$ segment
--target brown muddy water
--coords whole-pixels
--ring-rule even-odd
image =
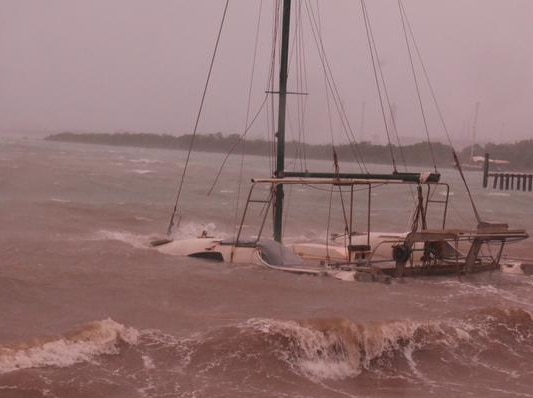
[[[533,397],[533,278],[496,272],[464,277],[406,279],[389,284],[349,283],[330,278],[289,274],[252,265],[232,265],[164,255],[149,247],[149,241],[165,232],[185,154],[173,151],[52,143],[36,139],[2,139],[0,149],[0,397],[421,397],[434,396]],[[235,194],[247,191],[247,183],[238,189],[240,159],[232,160],[213,196],[205,195],[224,155],[195,153],[182,200],[184,216],[177,236],[195,236],[204,229],[216,234],[231,236],[236,213]],[[468,174],[482,216],[533,231],[532,194],[482,191],[480,175]],[[296,210],[287,222],[288,239],[316,240],[335,229],[334,221],[327,229],[328,203],[308,194],[299,199],[296,192],[288,205]],[[378,190],[374,192],[376,227],[403,230],[409,206],[402,207],[396,197]],[[443,171],[453,191],[450,224],[474,225],[463,189],[452,170]],[[269,159],[252,157],[245,160],[244,178],[269,176]],[[528,241],[508,248],[507,254],[533,258],[533,247]],[[328,162],[316,162],[316,166],[332,167]]]

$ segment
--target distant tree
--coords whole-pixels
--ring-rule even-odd
[[[391,164],[391,150],[398,166],[407,165],[432,166],[434,162],[440,167],[449,167],[453,166],[452,148],[445,144],[434,142],[430,143],[422,142],[401,147],[393,145],[390,150],[386,145],[376,145],[363,141],[364,142],[339,145],[334,148],[340,161],[347,162],[360,162],[384,164]],[[177,136],[166,134],[156,134],[121,132],[113,134],[103,133],[84,133],[65,132],[47,136],[45,140],[107,145],[115,145],[187,150],[193,138],[192,134]],[[198,151],[226,153],[232,149],[239,151],[244,147],[246,153],[265,156],[275,151],[273,142],[258,139],[246,141],[245,146],[238,134],[232,133],[226,136],[220,132],[213,134],[196,134],[193,148]],[[479,146],[475,147],[476,154],[481,155],[488,151],[492,159],[501,159],[511,161],[514,168],[525,170],[533,170],[533,139],[529,139],[510,144],[487,144],[483,147]],[[317,159],[333,159],[333,147],[329,144],[310,145],[295,141],[289,141],[286,146],[286,154],[290,157],[303,157]],[[462,161],[469,160],[471,147],[467,147],[458,153]]]

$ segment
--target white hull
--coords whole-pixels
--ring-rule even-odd
[[[382,273],[392,276],[408,276],[438,274],[454,274],[498,269],[499,258],[490,257],[486,258],[477,257],[481,245],[496,242],[515,237],[522,237],[523,231],[506,231],[504,232],[482,233],[478,231],[428,231],[417,233],[374,233],[352,236],[351,240],[344,238],[341,245],[334,241],[330,244],[306,243],[294,243],[284,246],[272,240],[239,240],[238,245],[233,241],[206,237],[164,242],[156,246],[157,250],[163,253],[175,256],[184,256],[237,264],[254,264],[288,272],[318,275],[329,275],[345,280],[363,279],[368,280],[379,280]],[[533,264],[525,264],[519,261],[501,261],[501,271],[514,274],[533,274]],[[404,249],[409,244],[407,253],[395,253],[395,249]],[[467,249],[464,254],[460,251],[459,242]],[[470,255],[476,248],[475,259]],[[467,268],[469,260],[472,265],[470,269]]]
[[[222,239],[204,238],[194,238],[190,239],[173,241],[156,247],[161,253],[177,256],[186,256],[209,259],[210,258],[215,260],[239,264],[247,264],[266,265],[262,259],[258,247],[238,247],[228,244],[222,244]]]
[[[345,263],[350,261],[347,247],[336,243],[329,245],[314,243],[295,243],[283,246],[271,242],[268,250],[280,250],[279,257],[287,256],[283,264],[273,264],[264,260],[266,248],[262,244],[246,246],[236,246],[221,239],[200,237],[191,239],[173,241],[157,246],[157,250],[163,253],[176,256],[186,256],[211,259],[238,264],[250,264],[276,266],[298,265],[304,262],[314,264]],[[403,241],[408,233],[371,233],[369,241],[366,235],[352,237],[352,243],[356,245],[368,245],[375,250],[367,254],[375,261],[392,261],[392,245]],[[299,260],[290,265],[290,260],[294,260],[297,256]]]
[[[348,256],[346,248],[336,245],[324,245],[311,243],[282,246],[273,241],[259,242],[255,247],[237,247],[233,244],[229,244],[220,239],[208,238],[195,238],[183,240],[173,241],[156,246],[157,250],[165,254],[176,256],[184,256],[221,261],[237,264],[255,264],[282,271],[301,274],[331,276],[344,281],[366,280],[383,281],[389,280],[383,275],[372,275],[365,271],[334,269],[324,266],[329,252],[329,261],[342,262],[347,262]]]

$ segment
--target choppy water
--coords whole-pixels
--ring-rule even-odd
[[[173,203],[176,181],[185,155],[171,151],[50,143],[37,140],[3,139],[0,148],[0,315],[0,397],[364,397],[533,396],[533,279],[496,272],[466,277],[406,279],[389,284],[347,283],[334,279],[288,274],[250,265],[238,266],[163,255],[149,248],[148,241],[164,232]],[[194,236],[204,229],[230,236],[235,215],[234,198],[238,191],[239,159],[232,160],[222,182],[210,198],[205,195],[223,155],[199,154],[194,157],[183,200],[184,217],[178,235]],[[505,194],[480,190],[480,175],[468,175],[482,215],[533,231],[530,194],[511,192]],[[335,229],[335,221],[327,228],[328,201],[311,194],[289,193],[289,206],[296,210],[287,223],[288,238],[316,240]],[[410,209],[379,189],[371,197],[377,208],[375,227],[402,230],[406,221],[397,215]],[[457,178],[451,177],[454,203],[450,210],[450,224],[473,225],[469,205]],[[268,175],[269,162],[262,158],[247,158],[244,177]],[[509,248],[508,253],[533,258],[529,241]]]

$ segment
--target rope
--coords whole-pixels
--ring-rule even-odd
[[[222,18],[218,32],[214,50],[211,59],[209,69],[204,88],[199,109],[197,115],[193,132],[190,142],[184,168],[181,177],[173,210],[167,230],[167,235],[171,236],[174,225],[174,222],[178,207],[178,205],[182,190],[192,150],[196,135],[208,88],[220,40],[229,4],[229,0],[226,0]]]

